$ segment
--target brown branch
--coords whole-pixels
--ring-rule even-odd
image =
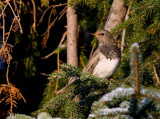
[[[60,17],[57,19],[60,20],[66,12],[67,10],[67,5],[60,13]]]
[[[32,26],[35,31],[36,29],[36,6],[34,0],[31,0],[33,7],[33,18],[34,16],[33,21],[33,25]]]
[[[89,59],[92,57],[96,44],[95,42],[92,47],[91,53],[90,54]]]
[[[154,74],[156,78],[157,82],[156,86],[157,85],[160,85],[160,81],[156,68],[154,64],[153,66]]]
[[[56,79],[55,90],[56,91],[54,91],[57,96],[58,92],[57,94],[58,88],[58,79]]]
[[[147,4],[138,8],[134,10],[133,9],[133,13],[137,11],[138,10],[145,8],[143,7],[149,6],[150,3],[147,3]]]
[[[139,71],[138,66],[138,61],[137,50],[135,50],[134,52],[135,60],[134,58],[135,68],[135,73],[136,77],[135,75],[136,80],[135,83],[136,83],[136,87],[135,91],[138,96],[140,94],[139,85],[139,80],[138,69]]]
[[[55,23],[55,21],[59,18],[57,17],[53,20],[52,24],[51,22],[47,29],[41,36],[43,36],[47,34],[50,30],[51,28]]]
[[[3,13],[3,47],[5,43],[5,18]]]
[[[9,38],[11,31],[13,27],[14,21],[15,23],[15,18],[14,18],[9,30],[9,31],[6,38],[5,44],[6,44]]]
[[[51,88],[52,80],[49,81],[48,91],[46,97],[47,99],[49,96],[50,90]]]
[[[160,98],[151,96],[152,95],[146,95],[140,94],[140,97],[146,97],[154,99],[160,101]]]
[[[125,39],[126,29],[124,29],[122,33],[122,37],[121,46],[121,53],[123,56],[124,45],[125,47]],[[126,14],[124,22],[125,20],[126,22],[129,18],[129,15],[131,10],[131,6],[133,2],[133,0],[131,1]]]
[[[60,90],[59,90],[57,94],[59,95],[60,94],[64,93],[71,84],[73,84],[76,79],[75,77],[73,80],[72,78],[71,82],[70,80],[66,86],[65,86]]]
[[[83,61],[81,56],[80,55],[80,60],[83,67],[84,69],[85,65]]]
[[[62,37],[60,42],[58,46],[60,46],[63,42],[64,41],[67,34],[67,32],[65,32]],[[47,59],[48,58],[57,52],[57,51],[54,50],[54,51],[44,57],[40,58],[43,59]]]
[[[18,9],[16,3],[16,2],[17,1],[13,0],[13,2],[15,10],[16,12]],[[18,12],[17,13],[18,15]]]
[[[60,61],[59,56],[59,51],[58,49],[57,58],[57,69],[59,73],[60,69],[60,64],[59,59]]]
[[[8,5],[8,3],[7,3],[2,11],[0,15],[0,19],[3,14],[4,16],[4,12]]]
[[[40,24],[43,20],[44,16],[46,13],[50,8],[54,8],[62,6],[67,5],[67,3],[61,4],[61,3],[57,5],[52,5],[47,8],[42,15],[39,21]],[[38,23],[38,25],[39,25],[39,24]]]
[[[13,14],[19,25],[20,29],[20,33],[22,34],[23,32],[22,27],[18,18],[19,16],[17,18],[17,16],[14,11],[10,3],[9,2],[8,0],[7,2]]]
[[[8,77],[10,64],[8,64],[7,68],[6,77],[7,82],[8,86],[10,83],[9,82],[9,78]]]
[[[41,75],[49,77],[49,74],[44,73],[40,73]]]

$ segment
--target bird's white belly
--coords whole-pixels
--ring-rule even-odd
[[[92,74],[99,77],[104,78],[108,78],[113,75],[114,71],[115,72],[118,67],[120,60],[121,59],[115,59],[109,60],[111,59],[106,59],[106,57],[101,55],[100,58],[100,60],[93,71],[93,73]]]

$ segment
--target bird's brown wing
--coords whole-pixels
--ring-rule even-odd
[[[94,69],[99,61],[99,58],[100,52],[99,48],[97,48],[93,55],[90,59],[89,62],[83,70],[85,72],[87,72],[92,73]]]

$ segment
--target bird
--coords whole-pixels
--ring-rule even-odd
[[[88,72],[95,76],[102,78],[110,78],[116,71],[120,63],[121,57],[121,52],[118,46],[117,40],[115,40],[109,31],[101,29],[95,33],[91,34],[97,38],[99,42],[99,44],[97,48],[94,52],[92,56],[89,60],[88,64],[84,67],[83,71],[86,72]]]
[[[83,72],[88,72],[98,77],[103,78],[110,78],[116,71],[120,63],[121,57],[121,52],[119,48],[118,47],[117,41],[115,40],[109,31],[101,29],[102,30],[97,31],[96,33],[92,34],[90,34],[94,36],[98,39],[99,43],[99,44],[97,48],[90,59],[89,60],[88,64],[86,66],[83,70]],[[71,77],[71,80],[69,80],[67,85],[60,90],[59,90],[57,94],[61,94],[65,92],[66,90],[76,79],[75,77]]]

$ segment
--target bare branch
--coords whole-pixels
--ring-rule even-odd
[[[20,32],[22,35],[23,31],[22,27],[18,18],[19,16],[17,18],[17,16],[14,11],[10,3],[7,1],[7,2],[10,7],[10,9],[11,9],[13,14],[19,25],[20,29]]]
[[[67,34],[67,32],[65,32],[62,37],[60,42],[58,46],[59,47],[63,42],[64,41]],[[40,58],[43,59],[47,59],[48,58],[57,52],[57,51],[54,50],[54,51],[44,57]]]
[[[123,54],[123,52],[125,44],[125,39],[126,29],[124,29],[122,35],[121,48],[121,54]],[[129,18],[130,10],[131,10],[131,6],[133,2],[131,0],[131,2],[128,9],[126,14],[124,22],[125,20],[126,22]]]
[[[1,17],[4,13],[4,12],[8,5],[8,3],[7,3],[2,11],[0,15],[0,19]]]
[[[50,8],[54,8],[62,6],[67,5],[67,3],[61,4],[61,3],[57,5],[52,5],[47,8],[44,12],[42,16],[39,21],[40,24],[43,20],[44,16],[46,13]],[[38,23],[38,25],[39,25],[39,24]]]
[[[154,64],[153,66],[154,74],[156,78],[157,82],[156,86],[157,85],[160,85],[160,81],[156,68]]]
[[[36,8],[34,0],[31,0],[33,7],[33,18],[34,16],[33,21],[33,25],[32,26],[35,31],[36,29]]]

